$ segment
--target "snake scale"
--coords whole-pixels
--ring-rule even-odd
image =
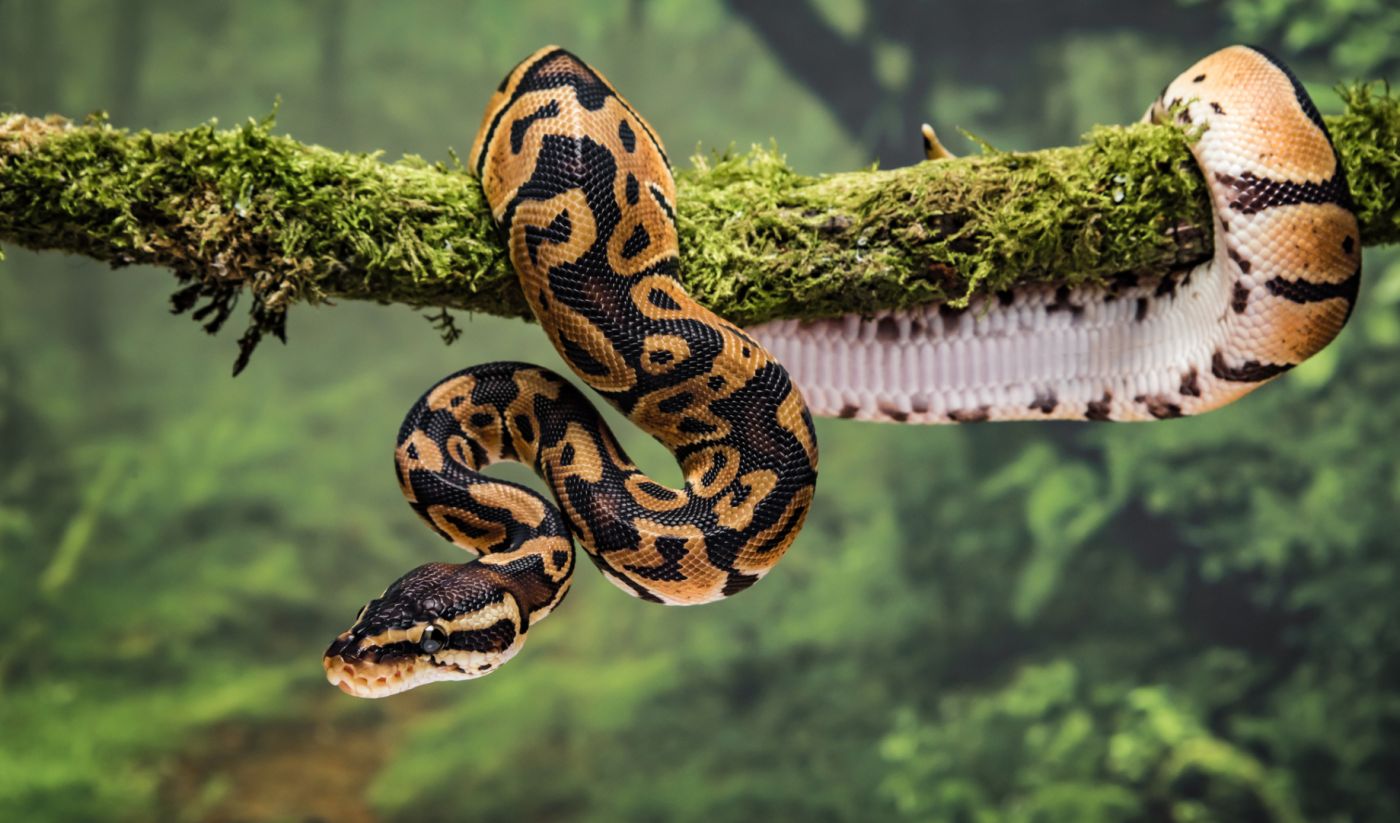
[[[812,504],[818,453],[810,414],[902,422],[966,422],[1027,419],[1140,420],[1196,414],[1224,405],[1298,364],[1332,340],[1350,315],[1361,277],[1358,231],[1341,165],[1317,110],[1288,69],[1261,50],[1236,45],[1206,57],[1166,87],[1147,117],[1200,130],[1191,148],[1211,192],[1216,254],[1204,265],[1151,278],[1123,276],[1104,287],[1059,288],[1033,285],[985,298],[958,312],[939,307],[812,321],[779,321],[743,331],[689,298],[679,282],[675,190],[664,147],[654,131],[596,70],[559,47],[542,48],[510,72],[491,98],[470,155],[530,307],[554,345],[580,378],[673,453],[684,474],[683,488],[667,488],[637,470],[593,405],[561,376],[525,363],[494,363],[468,368],[436,382],[410,410],[398,435],[394,464],[403,494],[434,532],[480,557],[463,564],[429,563],[410,571],[365,606],[323,657],[328,679],[350,695],[379,698],[437,680],[470,679],[493,672],[519,651],[529,630],[561,603],[572,581],[575,538],[607,578],[638,598],[669,604],[707,603],[745,590],[770,570],[791,544]],[[552,492],[557,505],[526,487],[485,476],[481,469],[503,459],[531,465]]]

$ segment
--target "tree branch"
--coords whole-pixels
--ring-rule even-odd
[[[210,125],[172,133],[127,133],[99,121],[78,125],[59,119],[0,115],[0,239],[33,249],[58,249],[121,265],[146,264],[171,268],[182,283],[173,301],[214,331],[228,318],[241,291],[252,294],[251,324],[243,342],[245,357],[262,333],[281,334],[287,307],[298,300],[361,299],[525,317],[527,311],[477,185],[461,169],[410,158],[386,164],[375,156],[344,154],[272,134],[270,121],[221,132]],[[1027,153],[995,153],[886,171],[868,170],[814,178],[797,175],[772,151],[698,160],[696,170],[681,172],[678,210],[685,284],[700,301],[739,324],[953,301],[1034,281],[1070,284],[1107,281],[1120,272],[1158,273],[1204,260],[1211,254],[1208,204],[1184,137],[1171,127],[1136,126],[1095,128],[1082,146]],[[1361,213],[1363,244],[1374,245],[1400,241],[1400,98],[1366,85],[1341,89],[1347,113],[1328,119]]]

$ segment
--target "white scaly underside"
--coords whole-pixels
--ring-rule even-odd
[[[1103,413],[1112,420],[1151,419],[1147,399],[1171,397],[1178,404],[1193,398],[1178,398],[1184,377],[1195,368],[1200,389],[1211,383],[1211,357],[1226,338],[1226,308],[1235,277],[1218,273],[1214,261],[1195,268],[1172,294],[1156,296],[1157,283],[1149,282],[1111,294],[1098,286],[1057,293],[1054,287],[1027,287],[1017,290],[1009,305],[996,298],[976,299],[964,313],[950,314],[934,306],[813,321],[779,320],[748,329],[790,372],[815,415],[942,424],[975,419],[1084,419],[1090,403],[1104,403]]]

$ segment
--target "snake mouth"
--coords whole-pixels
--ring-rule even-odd
[[[359,647],[354,636],[347,632],[336,639],[323,658],[323,665],[329,682],[347,694],[358,697],[371,698],[386,697],[435,680],[453,679],[451,671],[438,671],[449,668],[427,656],[398,654],[388,651]]]
[[[523,643],[523,636],[517,636],[514,642],[501,649],[478,651],[447,649],[434,654],[410,654],[386,647],[364,646],[352,632],[345,632],[333,642],[323,658],[323,665],[328,681],[345,693],[356,697],[369,698],[385,698],[432,682],[473,679],[487,675],[513,657]]]
[[[430,657],[372,643],[352,629],[339,635],[324,653],[323,664],[328,681],[352,696],[371,698],[385,697],[443,677],[434,673],[436,662]]]

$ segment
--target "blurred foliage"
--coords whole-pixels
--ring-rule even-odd
[[[1279,383],[1211,416],[1159,425],[908,428],[822,422],[823,483],[806,532],[775,574],[743,597],[701,609],[664,609],[633,601],[582,568],[573,596],[504,673],[373,703],[354,702],[323,684],[319,654],[365,599],[415,563],[454,556],[401,504],[388,459],[398,419],[425,385],[462,364],[514,357],[562,367],[533,326],[461,317],[462,340],[445,348],[426,320],[402,309],[349,304],[300,313],[287,349],[267,352],[236,382],[226,377],[232,340],[201,337],[164,313],[165,275],[110,277],[89,262],[14,252],[0,266],[0,772],[0,820],[491,820],[1382,821],[1400,819],[1400,574],[1396,557],[1400,484],[1400,258],[1370,251],[1358,315],[1335,346]],[[872,153],[718,1],[552,4],[332,3],[195,4],[169,0],[0,0],[0,108],[75,114],[106,107],[120,124],[165,128],[261,115],[281,93],[292,133],[343,150],[417,151],[433,162],[468,144],[482,100],[508,66],[542,42],[563,41],[598,62],[683,157],[692,146],[778,141],[803,171],[856,167]],[[1006,146],[1036,146],[1102,121],[1131,120],[1176,68],[1244,31],[1250,7],[1288,27],[1331,26],[1342,7],[1385,16],[1387,5],[1239,1],[1212,8],[1239,24],[1208,42],[1145,28],[1102,33],[1040,27],[1037,50],[1001,53],[1019,85],[933,83],[929,108]],[[1365,51],[1287,44],[1278,49],[1316,89],[1360,72]],[[950,60],[978,61],[999,42],[929,32]],[[625,443],[645,467],[668,479],[678,475],[657,445],[628,431]],[[832,0],[821,11],[857,33],[872,12]],[[1034,112],[1002,104],[1025,94],[1044,101]]]
[[[1325,60],[1341,75],[1338,79],[1383,75],[1391,77],[1400,66],[1400,55],[1394,46],[1400,38],[1400,7],[1386,0],[1226,0],[1224,7],[1236,37],[1244,42],[1266,42],[1294,55]],[[1188,7],[1199,4],[1199,0],[1183,0]]]

